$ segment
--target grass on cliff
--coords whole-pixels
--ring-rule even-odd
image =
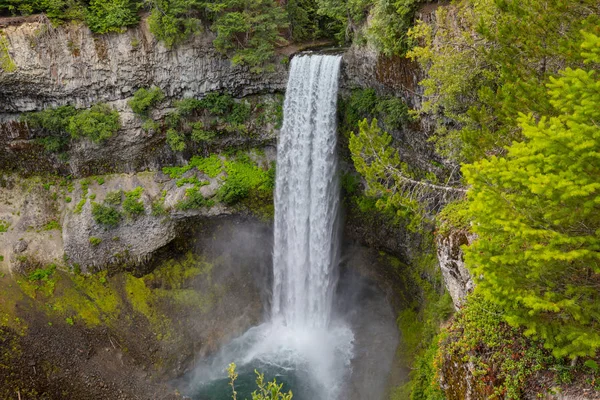
[[[201,291],[194,288],[197,283],[209,280],[213,265],[190,253],[182,257],[166,260],[151,273],[139,278],[129,273],[122,273],[111,276],[105,271],[87,275],[68,273],[53,265],[35,270],[26,277],[17,280],[17,286],[7,291],[4,302],[0,303],[0,314],[6,321],[0,324],[13,326],[16,310],[13,306],[23,296],[33,300],[36,307],[47,315],[48,321],[63,321],[70,325],[81,325],[91,328],[102,326],[114,327],[133,318],[139,318],[149,324],[158,341],[174,339],[173,321],[169,315],[175,315],[172,309],[188,310],[199,314],[209,311],[219,295],[221,289],[208,286],[208,291]]]

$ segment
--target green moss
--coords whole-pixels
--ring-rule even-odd
[[[220,174],[223,170],[223,162],[221,158],[217,154],[213,154],[208,157],[193,157],[190,161],[190,165],[197,168],[201,172],[205,174],[211,178],[214,178]]]
[[[93,237],[93,236],[89,238],[89,243],[93,246],[95,247],[99,245],[102,241],[102,239],[97,237]]]
[[[63,228],[57,220],[52,220],[50,221],[44,225],[42,229],[45,231],[54,230],[60,230]]]
[[[162,216],[167,214],[167,210],[165,209],[164,204],[167,192],[166,190],[163,190],[160,197],[156,199],[152,202],[151,209],[151,215],[154,216]]]

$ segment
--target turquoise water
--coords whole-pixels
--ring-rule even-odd
[[[235,388],[238,400],[251,399],[252,392],[257,389],[256,380],[257,376],[253,369],[260,370],[260,372],[265,374],[265,382],[274,380],[275,378],[278,384],[283,384],[283,392],[292,391],[294,400],[310,400],[314,398],[311,393],[312,389],[303,383],[303,378],[293,370],[278,368],[261,364],[257,364],[237,368],[238,377],[235,383]],[[229,380],[223,372],[223,377],[204,383],[196,383],[192,388],[188,394],[193,400],[230,400],[232,397],[232,390],[229,384]]]

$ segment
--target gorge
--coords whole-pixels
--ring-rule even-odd
[[[0,399],[284,399],[290,389],[294,399],[464,400],[469,399],[600,399],[598,240],[598,137],[599,4],[592,0],[571,1],[263,0],[0,0]]]

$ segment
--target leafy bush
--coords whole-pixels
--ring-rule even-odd
[[[214,203],[213,201],[205,198],[196,186],[192,188],[186,189],[186,193],[184,199],[179,202],[176,207],[181,210],[197,209],[204,207],[211,207]]]
[[[108,192],[105,197],[104,202],[105,203],[111,205],[117,206],[121,205],[122,201],[122,197],[123,191],[119,190],[117,191]]]
[[[88,110],[80,111],[69,119],[69,123],[67,130],[73,138],[86,137],[97,143],[101,142],[113,136],[121,128],[119,113],[106,104],[98,104],[93,106]]]
[[[143,116],[148,116],[150,109],[160,102],[164,99],[164,94],[162,90],[158,87],[155,86],[149,89],[141,88],[137,90],[134,94],[133,98],[128,101],[129,106],[130,106],[134,113]]]
[[[186,98],[175,102],[175,107],[180,115],[186,117],[190,115],[196,111],[204,108],[204,103],[200,100],[193,98]]]
[[[204,173],[211,178],[214,178],[220,174],[223,170],[223,162],[217,153],[210,156],[206,158],[194,156],[190,161],[190,166],[195,167],[200,171]]]
[[[167,143],[172,150],[177,152],[185,150],[186,146],[185,140],[185,136],[181,133],[180,134],[177,130],[172,128],[167,130],[166,135],[166,139]]]
[[[119,225],[122,219],[122,214],[114,207],[92,202],[92,215],[94,219],[97,224],[102,225],[108,228],[113,228]]]
[[[217,199],[221,202],[227,205],[232,205],[247,197],[252,189],[253,190],[272,192],[274,183],[272,175],[255,165],[251,160],[239,156],[237,160],[225,162],[225,169],[227,176],[224,183],[219,189],[217,195]]]
[[[37,269],[33,272],[28,275],[28,280],[31,281],[47,281],[51,278],[55,271],[57,267],[55,264],[50,264],[47,268],[43,269]]]
[[[145,211],[144,205],[142,201],[140,201],[141,195],[143,191],[142,187],[138,186],[133,190],[125,193],[125,199],[123,203],[123,210],[128,217],[133,218],[138,216],[144,213]]]
[[[125,27],[138,24],[139,19],[137,12],[141,5],[138,1],[132,0],[91,0],[86,15],[86,20],[91,30],[96,33],[119,32],[124,31]]]

